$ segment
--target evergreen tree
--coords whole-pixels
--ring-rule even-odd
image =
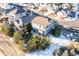
[[[59,37],[61,33],[61,31],[59,27],[60,26],[55,26],[54,30],[53,28],[52,31],[52,35],[56,36],[54,37]]]

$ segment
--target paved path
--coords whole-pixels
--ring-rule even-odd
[[[3,36],[5,35],[0,34],[0,56],[16,56],[23,55],[23,53],[18,47],[15,43],[12,38],[8,37]]]

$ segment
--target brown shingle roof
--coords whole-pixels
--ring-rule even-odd
[[[40,17],[42,16],[38,16],[34,18],[31,23],[34,23],[45,27],[46,26],[48,25],[48,18]]]
[[[41,7],[40,11],[41,10],[42,11],[46,11],[46,13],[48,9],[45,7]]]
[[[79,20],[75,21],[59,21],[59,23],[65,27],[75,28],[78,27],[79,29]]]
[[[53,15],[49,15],[50,17],[59,22],[59,24],[64,26],[65,27],[75,28],[78,27],[79,29],[79,20],[71,21],[69,21],[64,18],[65,19],[61,19],[58,17]],[[72,20],[72,19],[71,18],[71,20]]]

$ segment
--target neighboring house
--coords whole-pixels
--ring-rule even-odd
[[[79,3],[77,3],[75,7],[76,7],[76,15],[75,16],[78,21],[79,17]]]
[[[60,25],[62,25],[67,28],[78,28],[79,30],[79,20],[75,20],[77,21],[58,21]]]
[[[3,11],[2,13],[0,10],[0,19],[4,17]]]
[[[6,15],[5,16],[3,12],[0,12],[0,23],[2,23],[8,21],[8,17]]]
[[[53,21],[51,20],[50,22],[48,18],[45,18],[41,16],[38,16],[34,18],[31,23],[32,25],[32,29],[33,27],[32,32],[33,32],[45,35],[47,35],[53,27]]]
[[[8,3],[0,3],[0,8],[5,8]]]
[[[68,16],[66,12],[62,10],[57,12],[57,16],[60,18],[66,18]]]
[[[13,14],[15,15],[19,15],[19,16],[25,16],[26,12],[23,8],[23,7],[15,4],[9,3],[8,5],[7,4],[5,9],[5,14],[8,14],[13,16]],[[14,13],[12,14],[12,13]],[[11,13],[11,14],[10,14]]]
[[[9,18],[9,23],[14,22],[16,24],[18,25],[16,26],[22,26],[23,24],[30,23],[33,17],[34,18],[36,15],[37,17],[37,14],[31,11],[27,10],[24,9],[24,7],[17,4],[9,3],[7,6],[6,4],[5,13]],[[10,7],[11,7],[11,8],[10,9]]]

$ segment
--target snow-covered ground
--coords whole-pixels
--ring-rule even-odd
[[[52,35],[47,36],[50,38],[50,42],[52,43],[48,48],[43,51],[39,51],[38,53],[38,51],[30,53],[27,53],[24,55],[29,56],[53,56],[52,53],[53,51],[61,46],[67,46],[69,42],[70,44],[71,41],[67,39],[62,35],[59,35],[61,36],[57,38],[52,36]]]
[[[52,56],[52,54],[55,49],[60,47],[60,46],[56,44],[52,44],[48,47],[50,48],[48,48],[43,51],[39,51],[38,53],[38,51],[30,53],[27,53],[24,55],[29,56]]]
[[[50,42],[54,44],[56,44],[66,46],[72,41],[68,39],[67,39],[62,35],[59,36],[61,37],[55,37],[51,35],[47,37],[51,38],[50,39]]]

